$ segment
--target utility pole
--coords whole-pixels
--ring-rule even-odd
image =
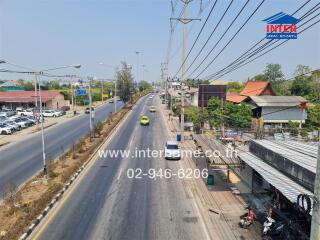
[[[165,105],[166,109],[168,104],[167,103],[168,94],[167,92],[168,90],[168,86],[167,71],[168,67],[167,69],[167,62],[163,62],[165,63],[161,63],[161,77],[163,81],[165,89]]]
[[[34,95],[35,99],[35,109],[33,110],[33,114],[36,119],[36,111],[38,111],[37,108],[38,104],[38,100],[37,97],[38,99],[37,92],[37,76],[35,73],[35,82],[34,80],[35,84],[34,92],[35,96]],[[39,124],[37,118],[36,120],[36,128],[38,131],[39,127]]]
[[[43,166],[44,180],[46,183],[47,179],[47,171],[46,158],[45,149],[44,132],[44,128],[43,124],[44,120],[43,113],[42,101],[41,86],[40,75],[39,77],[39,100],[40,110],[41,128],[41,136],[42,148],[43,162]],[[37,74],[35,74],[35,75],[37,79]]]
[[[103,80],[101,80],[101,100],[103,103],[104,100],[104,96],[103,98],[104,91]]]
[[[92,101],[91,88],[91,84],[92,78],[90,77],[88,77],[89,83],[89,104],[90,112],[89,116],[90,120],[89,119],[90,129],[90,140],[92,136],[93,127],[92,122]]]
[[[185,66],[186,62],[186,58],[187,38],[186,39],[187,31],[187,24],[195,20],[199,20],[200,21],[201,19],[192,18],[188,18],[187,10],[188,8],[189,3],[193,1],[194,0],[180,0],[182,1],[184,5],[183,18],[169,18],[172,20],[177,20],[182,23],[183,23],[183,29],[182,48],[182,58],[181,77],[181,126],[181,141],[185,140],[184,139],[184,98],[185,100],[184,86],[186,79],[185,80],[186,68]]]
[[[116,114],[117,110],[117,98],[116,100],[117,92],[117,80],[116,78],[114,82],[115,84],[114,99],[114,114]]]
[[[140,52],[138,51],[134,52],[136,53],[137,59],[137,64],[136,69],[137,67],[136,72],[137,70],[136,77],[137,86],[139,83],[139,56]]]
[[[318,150],[317,165],[315,182],[314,187],[314,196],[312,218],[311,229],[310,240],[319,240],[320,238],[320,141],[318,144]]]

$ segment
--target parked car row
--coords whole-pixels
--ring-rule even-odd
[[[33,110],[32,108],[26,109],[18,108],[14,110],[6,109],[4,109],[0,110],[0,134],[2,135],[6,135],[11,134],[15,132],[29,127],[35,124],[36,124],[37,121],[40,122],[45,118],[48,117],[59,117],[65,114],[65,110],[69,110],[67,108],[59,110],[45,109],[43,109],[42,114],[43,117],[41,119],[39,109],[34,108]],[[39,117],[34,117],[37,116]]]
[[[5,117],[1,116],[0,119],[0,134],[2,135],[6,135],[14,133],[15,131],[19,131],[23,129],[35,125],[37,120],[32,116],[17,116]]]

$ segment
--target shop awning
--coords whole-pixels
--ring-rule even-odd
[[[302,194],[313,195],[313,193],[306,189],[283,174],[279,171],[251,153],[249,152],[243,152],[238,155],[242,161],[243,161],[251,167],[262,176],[265,180],[276,188],[289,200],[293,203],[296,203],[298,194]]]

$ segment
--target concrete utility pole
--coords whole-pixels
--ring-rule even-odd
[[[164,84],[165,90],[165,106],[167,109],[167,103],[168,93],[167,95],[168,87],[167,71],[168,67],[166,66],[168,65],[167,62],[163,62],[165,63],[161,63],[161,77]]]
[[[44,119],[43,115],[42,98],[41,89],[41,85],[40,76],[38,81],[39,85],[39,101],[41,125],[41,135],[42,149],[43,161],[43,165],[44,181],[47,181],[47,172],[46,157],[45,148],[44,131],[44,124],[43,126]],[[36,75],[36,80],[37,78],[37,73]]]
[[[186,58],[187,38],[186,39],[187,32],[187,24],[195,20],[199,20],[200,21],[201,19],[192,18],[188,18],[187,13],[188,4],[194,0],[180,0],[184,3],[184,7],[183,18],[171,18],[171,20],[177,20],[183,23],[183,28],[182,57],[181,77],[181,126],[181,141],[185,140],[184,139],[184,100],[185,96],[184,89],[185,80],[186,68],[185,66],[186,62]]]
[[[91,90],[91,86],[92,78],[90,77],[88,77],[89,83],[89,104],[90,112],[89,116],[90,120],[89,119],[90,129],[90,139],[92,136],[93,129],[92,118],[92,99]]]
[[[136,77],[136,81],[138,85],[139,81],[139,56],[140,52],[138,51],[134,52],[136,53],[137,59],[137,64],[136,69],[137,67],[136,72],[137,70]]]
[[[312,215],[311,232],[310,236],[310,240],[319,240],[320,238],[320,141],[318,144],[318,152],[317,165],[315,182],[314,187],[314,203]]]

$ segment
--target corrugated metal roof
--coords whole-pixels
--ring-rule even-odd
[[[261,107],[272,106],[281,107],[279,106],[289,107],[293,106],[292,107],[300,105],[302,103],[308,102],[307,101],[307,100],[300,96],[250,96],[251,100],[258,106]]]
[[[283,174],[259,158],[252,154],[248,152],[243,152],[238,155],[241,159],[256,171],[268,182],[275,187],[289,200],[293,203],[296,203],[297,197],[300,193],[301,194],[313,195],[313,193],[309,191]]]
[[[253,141],[262,146],[270,150],[279,154],[298,165],[314,173],[316,173],[317,158],[317,146],[315,145],[308,145],[304,143],[300,143],[296,141],[283,142],[279,142],[267,140],[253,140]]]

